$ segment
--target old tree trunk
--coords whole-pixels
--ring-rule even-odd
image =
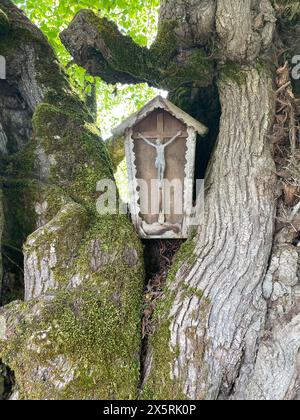
[[[244,399],[298,399],[300,395],[300,318],[299,311],[300,175],[298,82],[290,79],[291,58],[300,52],[300,8],[294,0],[162,0],[158,36],[151,49],[142,48],[120,33],[114,24],[86,10],[80,12],[60,37],[78,65],[109,83],[146,83],[168,90],[173,101],[210,127],[207,143],[213,152],[206,174],[205,206],[196,235],[182,246],[169,273],[163,297],[156,307],[152,321],[156,328],[146,342],[145,357],[141,357],[141,325],[144,277],[142,248],[128,219],[123,216],[99,216],[95,210],[97,180],[114,177],[111,161],[90,114],[72,90],[49,45],[42,35],[9,0],[0,0],[0,54],[7,59],[7,79],[0,82],[0,146],[1,154],[0,227],[3,255],[0,270],[3,274],[2,304],[16,300],[22,277],[23,258],[18,249],[24,248],[25,302],[15,301],[0,309],[0,379],[0,392],[6,398],[63,398]]]

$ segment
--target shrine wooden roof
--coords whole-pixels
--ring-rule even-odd
[[[199,135],[203,136],[208,133],[208,128],[203,124],[198,121],[169,101],[161,96],[158,96],[146,104],[143,108],[137,112],[133,114],[113,130],[113,137],[120,137],[125,134],[126,130],[134,126],[145,118],[152,112],[158,109],[163,109],[188,126],[194,128]]]

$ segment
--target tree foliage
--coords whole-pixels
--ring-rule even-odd
[[[78,11],[86,7],[115,22],[123,33],[129,35],[139,44],[143,46],[149,46],[153,41],[156,35],[159,0],[70,0],[44,0],[40,2],[33,0],[16,0],[15,2],[26,14],[43,32],[47,36],[55,50],[61,62],[66,68],[77,91],[83,96],[91,94],[91,84],[96,83],[97,87],[98,121],[104,137],[108,136],[111,128],[154,96],[156,91],[146,85],[130,86],[115,85],[111,86],[99,80],[95,82],[93,78],[86,74],[84,70],[73,63],[71,57],[59,39],[59,33],[66,28]]]

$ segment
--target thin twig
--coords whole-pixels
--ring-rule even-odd
[[[22,273],[24,276],[24,272],[22,268],[13,260],[6,254],[2,251],[3,256],[9,260],[7,261],[9,261],[19,269]]]
[[[23,251],[21,249],[17,248],[16,247],[5,242],[3,242],[2,245],[6,247],[16,251],[22,254],[23,254]]]

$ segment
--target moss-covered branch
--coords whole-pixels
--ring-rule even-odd
[[[99,16],[88,10],[81,10],[70,25],[61,35],[61,40],[74,58],[75,62],[86,69],[92,76],[99,76],[108,83],[137,83],[144,82],[159,88],[174,89],[183,84],[194,83],[200,86],[207,86],[212,82],[213,72],[213,66],[206,53],[204,48],[196,48],[186,52],[180,48],[179,40],[176,30],[179,23],[175,20],[166,20],[161,25],[156,41],[150,49],[138,46],[129,36],[124,36],[113,22]]]
[[[74,58],[76,63],[82,66],[91,74],[95,76],[101,76],[103,80],[109,83],[114,83],[118,82],[127,83],[134,83],[143,82],[144,78],[148,78],[147,73],[147,63],[148,49],[137,46],[130,37],[124,36],[120,33],[116,25],[105,18],[100,18],[91,11],[87,10],[82,10],[76,16],[68,28],[61,35],[61,39]]]

